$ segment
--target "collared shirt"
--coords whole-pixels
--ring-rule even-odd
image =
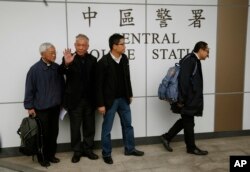
[[[112,58],[115,62],[119,64],[122,57],[122,55],[121,55],[117,58],[110,52]]]
[[[200,59],[197,53],[193,52],[197,58],[199,61]]]
[[[63,91],[64,83],[63,77],[59,74],[58,69],[59,65],[55,63],[48,65],[41,59],[31,67],[27,74],[26,80],[25,91],[24,105],[25,109],[31,109],[33,108],[38,110],[42,110],[50,108],[61,104],[62,100],[62,95]]]

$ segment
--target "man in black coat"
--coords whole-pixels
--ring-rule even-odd
[[[134,132],[133,128],[131,124],[131,112],[129,104],[131,103],[132,99],[132,90],[130,78],[129,61],[127,57],[124,53],[125,49],[125,41],[123,36],[118,34],[113,34],[109,39],[110,52],[102,57],[97,63],[96,82],[96,98],[97,103],[98,111],[103,117],[102,132],[101,136],[102,152],[103,158],[105,163],[109,164],[113,164],[113,160],[111,156],[112,149],[111,142],[111,132],[115,115],[117,111],[121,121],[122,132],[125,151],[125,155],[143,156],[144,152],[135,149]]]
[[[198,155],[207,155],[209,151],[202,150],[197,147],[195,143],[194,128],[195,125],[194,120],[194,116],[202,116],[203,110],[203,80],[201,64],[200,60],[204,60],[209,57],[209,49],[207,43],[201,41],[197,42],[192,53],[187,55],[189,57],[184,57],[180,62],[181,68],[178,79],[179,85],[179,103],[183,105],[181,112],[181,119],[177,120],[175,124],[170,128],[168,132],[162,135],[161,138],[166,149],[171,152],[173,151],[169,144],[172,139],[184,128],[184,138],[186,145],[187,153]],[[195,71],[195,73],[192,72]]]
[[[89,40],[87,36],[82,34],[76,35],[75,47],[76,51],[73,55],[70,49],[65,49],[64,54],[63,62],[60,66],[60,72],[66,76],[66,87],[65,91],[63,104],[64,108],[68,111],[70,119],[71,141],[71,146],[74,152],[74,154],[72,158],[72,162],[75,163],[79,162],[81,156],[85,156],[91,159],[98,159],[97,155],[93,153],[94,138],[95,132],[95,116],[94,109],[95,111],[94,94],[94,81],[97,59],[93,56],[87,52],[89,45]],[[83,142],[82,146],[81,139],[81,128],[82,126]]]

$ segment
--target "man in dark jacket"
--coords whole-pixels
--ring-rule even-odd
[[[57,140],[59,128],[59,118],[60,108],[62,101],[64,82],[63,77],[59,74],[58,70],[59,66],[55,61],[56,57],[56,50],[54,46],[50,43],[46,42],[41,45],[39,49],[41,55],[41,59],[31,67],[27,74],[25,87],[25,91],[24,106],[30,116],[37,116],[40,120],[42,125],[43,137],[42,143],[43,147],[43,154],[39,153],[37,155],[38,160],[41,166],[49,166],[51,161],[53,163],[58,163],[60,160],[55,156],[57,147]]]
[[[97,155],[93,153],[94,140],[95,130],[95,116],[94,111],[95,107],[94,100],[94,84],[95,70],[97,59],[93,56],[87,52],[89,45],[89,40],[87,36],[82,34],[76,36],[75,46],[76,52],[72,55],[70,49],[65,49],[64,54],[63,62],[60,66],[60,72],[66,76],[66,85],[63,104],[64,107],[68,112],[70,119],[71,141],[71,146],[74,152],[72,159],[72,163],[76,163],[80,161],[80,156],[85,156],[93,160],[98,159]],[[83,146],[81,143],[81,128],[82,126],[83,142]]]
[[[172,139],[184,128],[184,138],[186,145],[187,153],[198,155],[207,155],[209,151],[202,150],[197,147],[195,143],[194,128],[195,125],[194,120],[194,116],[202,116],[203,110],[203,80],[201,64],[200,60],[205,60],[209,55],[209,49],[207,43],[201,41],[197,42],[192,53],[188,55],[186,59],[180,61],[181,69],[179,75],[179,103],[184,105],[181,110],[181,117],[172,127],[169,131],[161,136],[161,139],[166,149],[171,152],[173,151],[169,144]],[[195,68],[197,68],[194,75],[193,72]]]
[[[110,164],[114,164],[111,155],[112,150],[111,141],[111,134],[110,134],[113,124],[114,118],[117,111],[121,121],[123,139],[125,150],[125,155],[143,156],[144,152],[135,149],[134,132],[133,128],[131,124],[131,112],[129,104],[131,103],[132,99],[132,90],[130,78],[129,61],[127,57],[124,53],[125,49],[125,44],[123,36],[118,34],[113,34],[109,39],[110,52],[102,57],[98,62],[97,66],[96,81],[96,89],[97,105],[99,113],[103,116],[104,120],[102,126],[101,142],[102,146],[102,152],[103,158],[105,163]]]

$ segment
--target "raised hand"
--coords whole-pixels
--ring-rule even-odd
[[[76,56],[71,54],[71,50],[72,49],[68,48],[64,50],[63,55],[64,53],[64,58],[65,64],[66,66],[70,64],[74,59],[74,56]]]

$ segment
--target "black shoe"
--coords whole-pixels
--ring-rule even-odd
[[[197,155],[207,155],[208,153],[208,151],[204,150],[202,150],[196,147],[194,150],[187,150],[187,153]]]
[[[81,156],[76,154],[74,154],[71,160],[72,163],[76,163],[80,161]]]
[[[82,156],[87,157],[92,160],[95,160],[99,158],[98,155],[97,155],[92,152],[86,152],[88,153],[84,152],[86,153],[82,153]]]
[[[60,159],[54,156],[54,157],[49,158],[48,161],[52,163],[59,163],[60,161]]]
[[[104,162],[108,164],[113,164],[113,160],[111,156],[107,157],[103,157]]]
[[[50,166],[50,162],[46,160],[42,161],[37,161],[39,162],[41,166],[46,167]]]
[[[135,156],[143,156],[144,154],[144,152],[134,149],[133,151],[129,153],[130,152],[125,152],[125,155],[128,156],[132,155]]]
[[[171,152],[174,150],[170,147],[170,143],[164,136],[163,134],[161,137],[161,140],[163,144],[167,151]]]

